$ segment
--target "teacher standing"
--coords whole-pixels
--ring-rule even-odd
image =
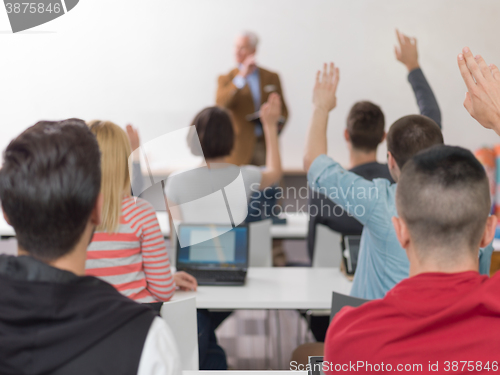
[[[234,147],[227,162],[237,165],[251,164],[260,166],[265,164],[265,142],[261,124],[259,120],[250,120],[252,115],[259,111],[261,104],[266,102],[271,92],[276,92],[281,96],[283,117],[279,128],[280,132],[289,116],[284,99],[278,74],[271,72],[256,65],[255,57],[258,41],[258,37],[253,32],[244,32],[237,37],[235,43],[235,59],[238,66],[225,75],[219,76],[216,100],[217,105],[228,109],[232,116],[235,133]]]

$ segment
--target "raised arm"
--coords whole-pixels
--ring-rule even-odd
[[[339,80],[339,69],[335,67],[333,63],[330,63],[330,70],[327,69],[327,65],[325,62],[322,75],[318,70],[316,77],[316,81],[313,94],[313,113],[308,132],[306,141],[306,145],[304,157],[304,169],[308,171],[313,161],[320,155],[327,153],[327,125],[329,112],[336,107],[336,92]]]
[[[468,47],[464,47],[462,53],[458,55],[458,63],[461,74],[468,91],[465,98],[464,105],[470,115],[480,123],[485,128],[492,129],[500,136],[500,72],[497,66],[493,64],[487,65],[483,58],[479,55],[474,56]]]
[[[411,38],[396,30],[397,37],[399,45],[395,47],[395,52],[397,60],[404,64],[407,68],[409,73],[408,78],[414,92],[420,112],[420,114],[424,115],[432,119],[441,127],[441,112],[435,96],[422,71],[419,65],[418,56],[417,42],[416,38]]]
[[[280,96],[276,93],[271,93],[267,102],[262,105],[260,111],[260,116],[263,126],[266,148],[266,165],[262,173],[262,177],[260,187],[261,190],[272,185],[280,180],[282,176],[282,170],[278,138],[278,121],[281,116],[281,105],[282,107]]]

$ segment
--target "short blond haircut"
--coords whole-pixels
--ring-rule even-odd
[[[104,121],[94,120],[87,123],[90,129],[97,139],[101,153],[101,192],[103,196],[102,221],[96,230],[113,234],[118,228],[120,223],[122,203],[123,198],[131,195],[131,186],[128,161],[131,151],[130,143],[127,135],[125,131],[117,125],[109,121]]]

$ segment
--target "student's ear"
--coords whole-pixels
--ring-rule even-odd
[[[103,197],[102,193],[99,193],[98,197],[97,197],[95,205],[91,213],[90,220],[93,225],[97,226],[101,224],[102,220]]]
[[[387,151],[387,153],[388,167],[391,175],[395,181],[397,181],[400,174],[400,172],[399,168],[395,159],[390,151]]]
[[[3,216],[4,218],[7,223],[7,224],[11,225],[11,224],[8,217],[7,216],[4,210],[3,211],[3,207],[2,206],[2,210]]]
[[[344,135],[345,141],[349,143],[351,142],[349,133],[347,129],[344,130]]]
[[[495,235],[495,233],[497,222],[497,217],[493,215],[492,215],[488,217],[482,239],[481,240],[480,247],[483,248],[487,246],[492,242]]]
[[[395,216],[393,218],[392,216],[392,221],[396,234],[398,240],[400,244],[404,249],[408,251],[408,249],[410,242],[410,237],[408,229],[406,224],[403,219]]]

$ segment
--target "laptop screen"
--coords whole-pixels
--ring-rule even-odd
[[[177,256],[177,268],[204,267],[211,268],[247,268],[248,248],[248,228],[244,226],[233,228],[222,225],[188,225],[184,224],[179,226],[178,233],[183,243],[194,243],[181,249],[178,241]],[[202,242],[198,239],[211,238]]]

